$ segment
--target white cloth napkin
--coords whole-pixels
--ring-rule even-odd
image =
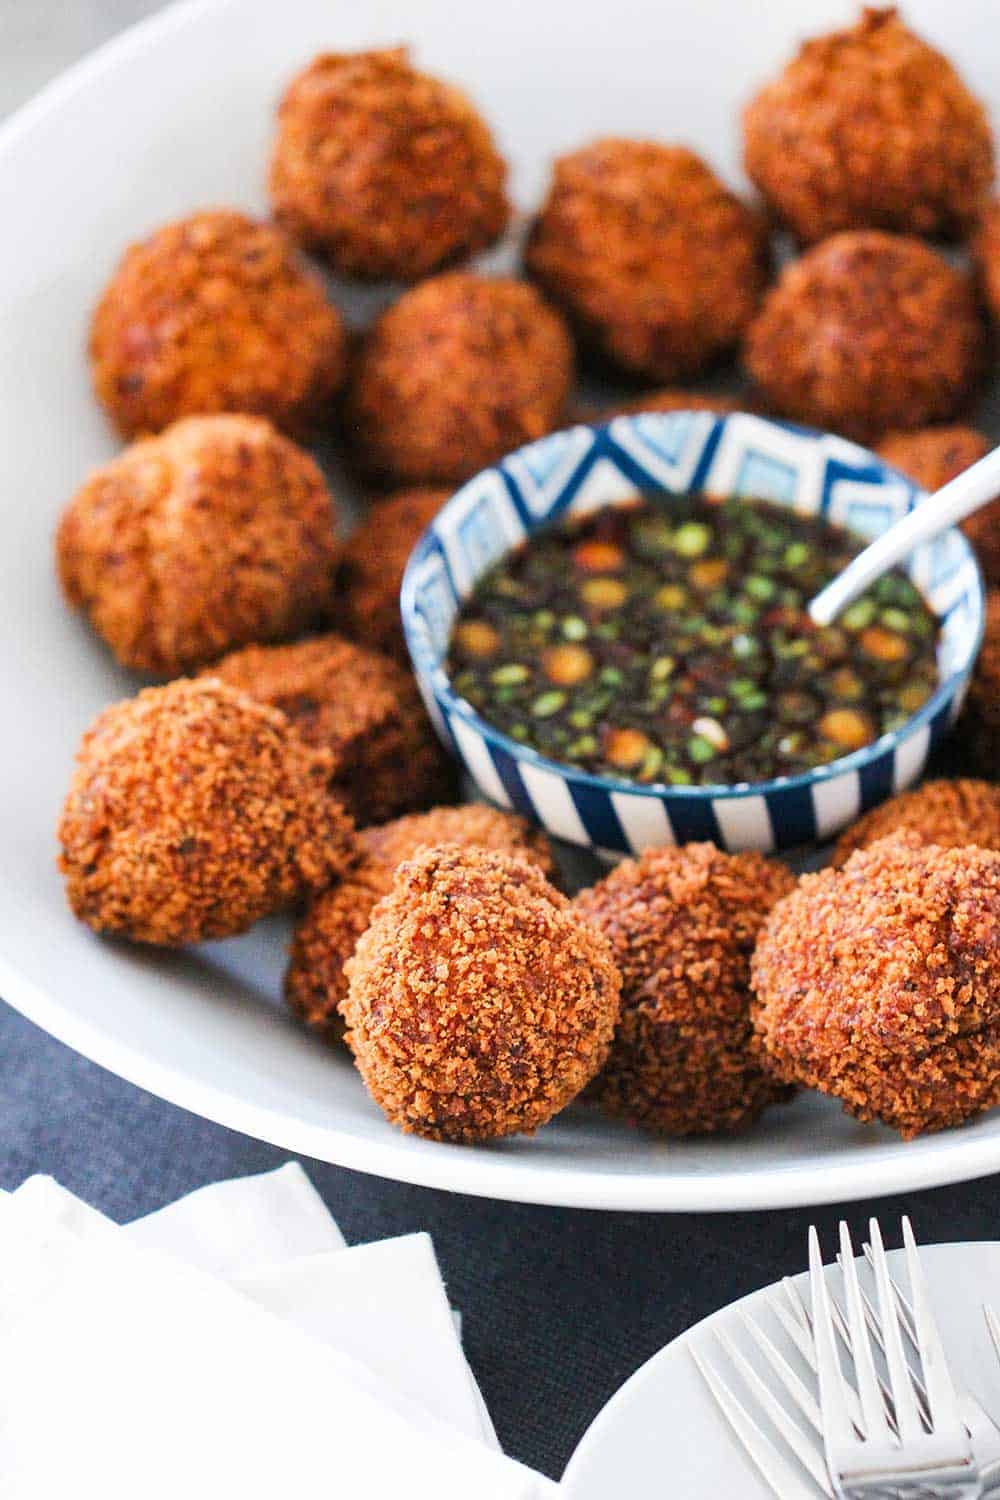
[[[210,1184],[124,1227],[124,1232],[133,1244],[164,1251],[215,1275],[230,1276],[305,1255],[344,1250],[347,1244],[334,1220],[298,1162],[291,1162],[272,1172]]]
[[[121,1230],[47,1178],[35,1178],[0,1201],[0,1494],[7,1500],[45,1500],[67,1491],[114,1500],[140,1492],[153,1500],[236,1494],[247,1500],[333,1495],[540,1500],[557,1486],[502,1455],[457,1335],[429,1238],[418,1234],[349,1250],[302,1170],[293,1163],[275,1173],[214,1185]]]

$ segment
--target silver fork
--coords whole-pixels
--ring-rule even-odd
[[[1000,1487],[1000,1429],[976,1398],[966,1391],[959,1391],[957,1397],[960,1414],[971,1439],[974,1456],[978,1464],[983,1496],[991,1494]],[[899,1312],[900,1322],[907,1343],[919,1359],[919,1344],[911,1304],[894,1278],[890,1276],[890,1287]],[[866,1315],[873,1338],[884,1353],[877,1313],[867,1294],[863,1293]],[[927,1392],[918,1372],[910,1363],[910,1374],[923,1414],[926,1410]],[[862,1251],[869,1266],[873,1265],[872,1246],[865,1242]],[[988,1329],[990,1309],[985,1309]]]
[[[822,1414],[812,1392],[752,1316],[740,1312],[742,1326],[809,1430],[805,1432],[731,1340],[720,1332],[716,1338],[729,1364],[737,1369],[764,1416],[811,1477],[816,1488],[804,1482],[799,1471],[792,1466],[758,1419],[752,1405],[749,1410],[709,1361],[692,1349],[692,1355],[721,1411],[765,1481],[782,1500],[815,1500],[817,1490],[830,1498],[834,1495],[823,1454]],[[811,1319],[794,1283],[785,1278],[784,1286],[789,1305],[777,1300],[769,1307],[806,1366],[816,1375],[817,1365]],[[986,1461],[991,1490],[1000,1480],[1000,1466],[992,1462],[1000,1444],[1000,1432],[973,1397],[958,1396],[962,1418],[971,1435],[976,1459]],[[888,1280],[907,1337],[917,1355],[920,1351],[911,1307],[891,1275]],[[829,1300],[835,1328],[847,1357],[852,1359],[848,1321],[834,1296]],[[862,1411],[856,1392],[848,1383],[844,1392],[851,1422],[859,1436],[864,1433]],[[930,1426],[925,1386],[912,1366],[910,1372],[921,1421]],[[884,1343],[874,1303],[862,1292],[866,1316],[881,1350]],[[891,1388],[876,1377],[890,1428],[897,1433]],[[941,1490],[909,1489],[908,1493],[932,1497]],[[994,1326],[998,1356],[1000,1352],[1000,1324]],[[870,1245],[864,1251],[871,1266],[875,1261]]]
[[[879,1224],[873,1218],[869,1225],[879,1313],[892,1406],[892,1423],[879,1385],[850,1236],[846,1224],[839,1226],[847,1318],[862,1431],[852,1422],[847,1396],[848,1386],[839,1358],[829,1294],[816,1229],[809,1230],[809,1263],[813,1326],[825,1450],[830,1477],[839,1500],[869,1500],[896,1492],[978,1500],[982,1485],[934,1319],[909,1220],[903,1218],[903,1235],[913,1307],[913,1320],[925,1387],[928,1426],[923,1420],[903,1348],[898,1309],[892,1290]]]
[[[823,1495],[835,1500],[824,1457],[822,1419],[817,1399],[752,1315],[739,1311],[742,1327],[811,1431],[805,1433],[729,1337],[720,1329],[714,1335],[727,1362],[737,1370],[761,1409]],[[805,1484],[753,1415],[709,1361],[692,1348],[691,1355],[724,1416],[770,1488],[783,1500],[815,1500],[816,1490]],[[786,1277],[783,1283],[790,1306],[775,1302],[769,1307],[814,1377],[817,1369],[810,1317],[793,1282]],[[861,1432],[861,1411],[854,1391],[848,1389],[847,1399],[852,1421]],[[849,1355],[847,1324],[835,1300],[833,1306],[837,1327]]]
[[[692,1347],[691,1356],[718,1406],[746,1453],[772,1492],[782,1500],[815,1500],[816,1489],[804,1481],[747,1408],[736,1396],[711,1363]],[[758,1398],[764,1410],[813,1479],[821,1494],[834,1500],[822,1454],[806,1437],[751,1366],[736,1352],[736,1363]],[[721,1333],[716,1333],[723,1351],[732,1359],[735,1348]]]
[[[718,1406],[769,1487],[782,1500],[815,1500],[816,1490],[835,1500],[824,1456],[822,1415],[814,1395],[753,1316],[740,1310],[738,1317],[747,1336],[768,1364],[780,1387],[812,1431],[804,1431],[729,1337],[720,1330],[714,1335],[725,1358],[739,1372],[763,1413],[814,1481],[816,1489],[804,1484],[749,1409],[739,1399],[719,1371],[694,1349],[690,1351]],[[777,1300],[769,1308],[808,1368],[815,1377],[817,1366],[810,1315],[793,1281],[785,1277],[783,1284],[789,1306]],[[830,1300],[836,1328],[848,1358],[851,1354],[847,1321],[835,1298]],[[855,1391],[849,1386],[845,1393],[851,1420],[859,1434],[863,1432],[861,1409]],[[880,1388],[891,1412],[891,1394],[880,1380]]]

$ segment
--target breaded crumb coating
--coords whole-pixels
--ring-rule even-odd
[[[504,230],[510,210],[505,192],[506,166],[483,119],[462,91],[412,68],[405,47],[347,54],[328,53],[317,56],[291,81],[281,101],[268,181],[276,218],[300,244],[324,257],[340,273],[366,278],[414,280],[490,245]]]
[[[167,224],[125,251],[94,313],[90,333],[90,354],[96,395],[124,437],[130,438],[158,431],[185,416],[231,411],[266,417],[294,438],[308,435],[327,410],[346,373],[346,334],[339,313],[328,301],[320,278],[299,262],[289,239],[276,227],[231,210],[210,210]]]
[[[367,473],[403,484],[456,484],[559,425],[573,384],[573,344],[561,317],[532,286],[511,278],[490,278],[466,272],[453,272],[432,278],[407,292],[378,319],[362,345],[355,363],[345,405],[345,428],[358,465]]]
[[[538,1129],[582,1090],[605,1061],[618,1012],[620,979],[607,942],[525,859],[493,851],[442,846],[424,849],[397,870],[392,892],[380,902],[346,969],[350,985],[344,1011],[355,1061],[377,1105],[401,1129],[436,1139],[470,1143]]]
[[[858,1120],[886,1122],[906,1139],[956,1124],[1000,1102],[1000,853],[974,846],[947,848],[923,843],[912,833],[891,836],[853,854],[843,867],[804,876],[795,891],[775,908],[758,943],[753,962],[754,1024],[769,1063],[780,1078],[834,1095]]]
[[[975,665],[958,731],[958,737],[982,775],[995,780],[1000,779],[1000,588],[990,590],[987,596],[984,640]]]
[[[68,603],[82,610],[123,667],[165,678],[189,671],[246,642],[278,640],[307,630],[328,609],[338,553],[332,496],[314,459],[262,419],[233,415],[186,418],[154,437],[136,442],[89,477],[62,514],[56,537],[57,566]]]
[[[446,844],[495,849],[523,856],[551,878],[555,871],[549,839],[518,815],[476,803],[433,809],[362,830],[357,837],[361,857],[348,876],[314,898],[296,928],[285,978],[285,993],[289,1006],[300,1018],[331,1041],[341,1040],[345,1029],[339,1009],[349,989],[344,968],[378,901],[391,890],[396,869],[422,847]]]
[[[904,792],[873,808],[845,830],[837,842],[832,859],[833,866],[842,866],[856,849],[864,848],[893,833],[907,831],[915,834],[924,842],[949,847],[973,844],[1000,850],[1000,786],[973,779],[941,779],[929,781],[915,789]]]
[[[766,85],[745,109],[743,120],[745,168],[778,218],[804,242],[814,242],[844,229],[873,227],[931,236],[961,236],[974,224],[993,179],[994,151],[988,115],[943,54],[906,28],[895,8],[865,7],[854,25],[807,41],[775,80]]]
[[[892,429],[919,428],[956,417],[971,400],[985,368],[986,333],[971,279],[918,239],[868,230],[843,232],[823,241],[786,266],[748,331],[744,348],[744,364],[766,407],[782,415],[864,441]]]
[[[305,746],[283,715],[214,680],[179,680],[106,708],[83,737],[72,782],[59,825],[60,863],[72,911],[97,931],[170,947],[238,934],[265,915],[293,903],[311,889],[321,889],[346,869],[356,855],[352,823],[329,793],[330,755]]]
[[[607,137],[590,143],[557,159],[550,190],[530,233],[524,256],[528,272],[567,315],[588,349],[625,371],[659,382],[690,378],[732,350],[755,312],[768,275],[770,256],[764,222],[727,187],[696,154],[683,146]]]
[[[399,596],[405,567],[419,538],[452,493],[448,488],[420,488],[398,492],[376,503],[343,548],[335,611],[346,620],[345,628],[354,640],[383,651],[408,665],[409,659],[401,620]]]
[[[757,933],[774,903],[795,885],[790,870],[755,853],[727,854],[709,843],[649,850],[638,860],[625,860],[601,882],[576,897],[576,908],[608,938],[623,980],[621,1017],[608,1060],[591,1093],[607,1112],[671,1137],[733,1130],[756,1116],[766,1105],[786,1096],[788,1091],[769,1077],[751,1047],[749,959]]]
[[[333,756],[332,790],[359,825],[381,822],[392,816],[445,799],[453,792],[457,777],[455,766],[434,733],[412,675],[392,659],[331,634],[280,647],[248,647],[223,658],[207,671],[270,706],[280,709],[307,743],[327,749]]]

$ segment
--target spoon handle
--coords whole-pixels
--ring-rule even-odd
[[[920,545],[932,539],[1000,494],[1000,447],[996,447],[932,495],[927,497],[868,546],[829,584],[809,604],[809,615],[820,626],[829,625],[850,603],[887,570],[904,560]]]

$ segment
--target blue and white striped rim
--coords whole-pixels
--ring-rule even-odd
[[[914,781],[958,712],[982,638],[985,605],[982,581],[971,547],[956,529],[919,549],[907,565],[910,575],[941,621],[940,685],[925,705],[904,725],[850,756],[798,776],[735,786],[673,787],[599,777],[547,759],[492,727],[453,691],[443,666],[452,624],[461,604],[487,568],[534,531],[565,513],[579,514],[644,493],[678,494],[696,490],[769,499],[804,514],[820,514],[867,536],[877,535],[922,498],[911,482],[864,449],[837,437],[743,413],[671,412],[621,417],[604,426],[579,426],[541,439],[473,478],[448,501],[417,545],[406,568],[401,597],[403,623],[418,682],[436,727],[490,801],[525,813],[556,837],[613,854],[708,838],[727,848],[772,851],[828,838],[856,816]]]

